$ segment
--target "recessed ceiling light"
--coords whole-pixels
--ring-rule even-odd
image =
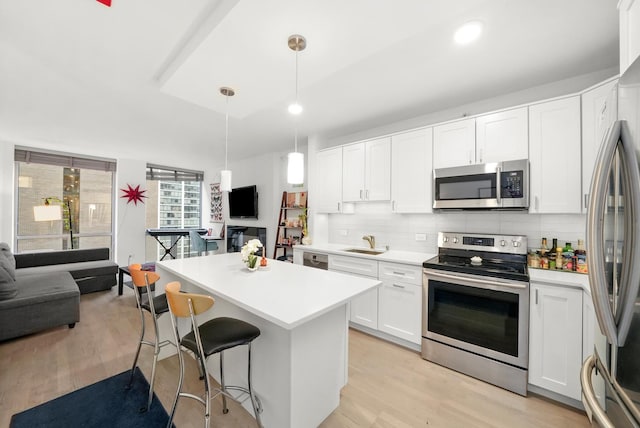
[[[462,26],[455,32],[454,39],[458,44],[467,44],[477,39],[480,35],[482,31],[482,23],[478,21],[472,21],[467,23]]]

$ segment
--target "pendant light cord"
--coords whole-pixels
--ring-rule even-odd
[[[296,49],[295,54],[295,101],[297,105],[298,103],[298,56],[299,50]]]
[[[228,105],[229,97],[227,94],[226,99],[226,103],[225,110],[226,108],[225,123],[225,170],[227,170],[228,152],[228,116],[229,118],[228,109]]]

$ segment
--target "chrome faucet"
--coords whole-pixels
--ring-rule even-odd
[[[375,237],[372,235],[364,235],[362,239],[367,241],[369,244],[371,249],[374,249],[375,247]]]

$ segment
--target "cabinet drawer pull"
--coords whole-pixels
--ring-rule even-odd
[[[535,289],[535,304],[538,305],[538,289]]]
[[[406,276],[406,274],[402,272],[398,272],[394,271],[393,274],[396,275],[402,276]]]
[[[363,197],[363,192],[361,189],[359,192],[359,199],[361,199],[362,201]]]
[[[400,288],[404,289],[405,287],[404,285],[400,285],[400,284],[393,283],[393,285],[392,283],[393,287]]]

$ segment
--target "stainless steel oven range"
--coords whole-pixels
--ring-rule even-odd
[[[423,263],[423,294],[422,357],[428,360],[523,395],[527,394],[529,308],[529,280],[527,266],[527,238],[523,236],[513,236],[439,232],[438,237],[438,255]]]

